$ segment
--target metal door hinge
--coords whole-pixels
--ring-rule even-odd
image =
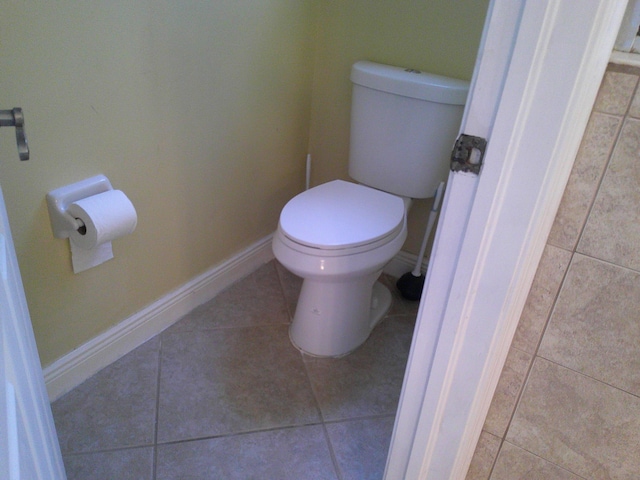
[[[456,141],[451,156],[451,170],[455,172],[469,172],[479,174],[487,144],[487,140],[483,138],[465,134],[461,134]]]

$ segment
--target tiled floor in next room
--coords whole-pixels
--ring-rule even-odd
[[[393,308],[362,347],[342,359],[320,359],[300,354],[289,342],[288,327],[301,281],[272,261],[181,319],[177,323],[51,404],[69,480],[80,479],[244,479],[278,480],[289,479],[378,479],[382,477],[418,305],[403,300],[395,292],[391,278],[382,278],[394,293]]]

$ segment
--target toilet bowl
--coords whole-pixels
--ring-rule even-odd
[[[317,356],[341,356],[349,353],[363,343],[391,305],[391,293],[381,284],[376,282],[384,267],[400,250],[407,236],[406,217],[409,202],[397,196],[365,186],[340,180],[335,180],[305,191],[289,201],[282,211],[278,228],[273,240],[274,255],[288,270],[304,279],[296,310],[290,329],[290,337],[293,344],[305,353]]]

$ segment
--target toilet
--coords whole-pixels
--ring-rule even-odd
[[[469,85],[467,81],[366,61],[354,63],[351,71],[352,93],[349,168],[349,175],[355,182],[334,180],[306,190],[289,201],[282,210],[272,246],[275,257],[283,266],[303,280],[295,314],[289,330],[291,342],[304,353],[322,357],[338,357],[350,353],[364,342],[391,306],[391,292],[378,281],[383,268],[400,250],[407,236],[407,215],[412,199],[427,198],[433,195],[439,183],[447,178],[450,153],[460,125]]]

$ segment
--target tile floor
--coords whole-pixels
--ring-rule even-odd
[[[640,69],[610,65],[605,76],[509,353],[466,480],[558,479],[563,480],[636,480],[640,478],[640,268],[640,171],[637,167],[640,149]]]
[[[69,480],[84,479],[282,479],[378,479],[382,476],[417,311],[417,302],[407,302],[395,294],[393,280],[383,275],[382,279],[394,292],[394,305],[365,344],[352,354],[340,359],[320,359],[300,354],[289,342],[288,327],[301,282],[273,260],[192,312],[166,330],[51,404]]]

